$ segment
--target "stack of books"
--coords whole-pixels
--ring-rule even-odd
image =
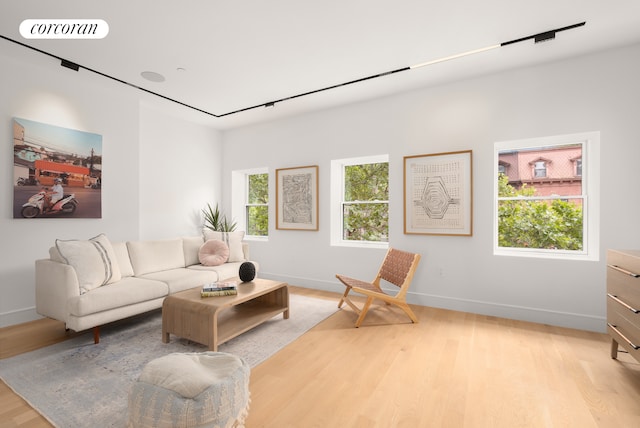
[[[217,282],[205,284],[201,292],[201,297],[227,296],[232,295],[237,295],[237,283],[233,281],[226,281],[222,282]]]

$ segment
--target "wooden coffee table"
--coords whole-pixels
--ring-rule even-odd
[[[170,333],[208,346],[210,351],[216,351],[219,345],[282,313],[284,319],[289,319],[289,301],[288,284],[283,282],[257,278],[250,282],[238,282],[238,294],[230,296],[200,297],[202,287],[198,287],[173,294],[165,298],[162,309],[162,340],[165,344],[170,342]]]

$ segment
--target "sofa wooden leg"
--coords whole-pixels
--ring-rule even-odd
[[[99,343],[100,331],[100,327],[98,326],[96,326],[93,328],[94,344],[98,344]]]

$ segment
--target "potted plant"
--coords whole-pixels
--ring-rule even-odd
[[[202,210],[204,217],[204,226],[209,229],[213,231],[230,232],[235,230],[237,226],[236,222],[228,220],[225,214],[224,215],[220,210],[217,203],[214,209],[209,203],[206,208]]]

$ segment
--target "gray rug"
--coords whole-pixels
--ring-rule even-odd
[[[204,346],[171,336],[171,342],[165,345],[161,340],[161,313],[159,310],[101,328],[101,342],[94,346],[91,332],[45,348],[0,361],[0,378],[55,426],[62,428],[85,427],[124,427],[126,423],[128,393],[132,383],[136,380],[146,363],[161,356],[174,352],[202,352],[208,349]],[[290,317],[287,321],[280,315],[257,327],[219,346],[219,351],[231,353],[242,357],[253,367],[265,360],[337,310],[337,302],[290,294]]]

